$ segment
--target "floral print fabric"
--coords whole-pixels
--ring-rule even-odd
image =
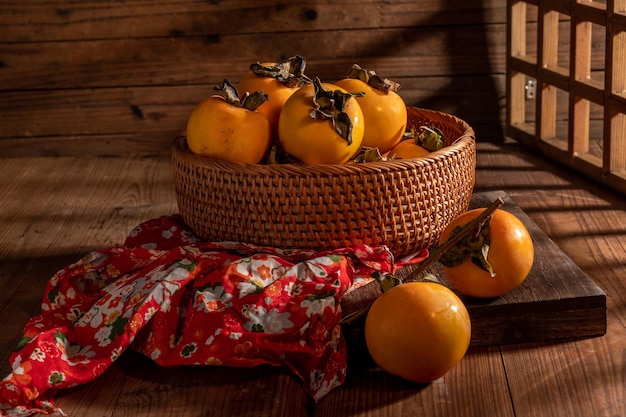
[[[53,404],[53,395],[56,390],[86,383],[98,377],[129,347],[141,352],[162,366],[195,365],[214,365],[249,367],[261,364],[286,365],[302,380],[305,391],[317,401],[345,380],[347,353],[341,330],[341,296],[361,283],[368,282],[375,272],[392,273],[396,267],[392,254],[384,247],[374,248],[363,245],[334,251],[283,250],[230,242],[210,243],[199,241],[178,216],[164,216],[142,223],[133,230],[122,246],[91,252],[77,262],[59,271],[50,279],[43,297],[40,314],[30,319],[25,326],[23,339],[10,358],[13,371],[0,383],[0,415],[25,415],[60,412]],[[426,256],[425,250],[407,262],[415,263]]]

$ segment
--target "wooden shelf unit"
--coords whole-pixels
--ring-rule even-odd
[[[626,0],[593,1],[589,0],[507,0],[507,109],[506,132],[509,137],[531,146],[549,157],[626,194]]]

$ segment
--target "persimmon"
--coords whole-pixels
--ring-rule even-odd
[[[388,155],[392,158],[404,159],[417,158],[425,156],[429,154],[430,152],[421,146],[417,144],[412,140],[408,139],[399,142],[399,143],[389,150]]]
[[[361,145],[364,132],[364,123],[362,110],[352,94],[331,83],[322,83],[317,77],[313,83],[303,86],[290,97],[284,105],[279,118],[278,136],[281,147],[288,154],[307,164],[343,164],[356,154]]]
[[[243,99],[239,99],[237,90],[225,79],[223,85],[216,87],[218,93],[203,100],[196,106],[188,118],[186,131],[188,148],[194,153],[225,160],[247,163],[258,163],[262,161],[270,148],[272,139],[270,123],[266,117],[254,110],[268,99],[265,94],[258,92],[251,95],[245,94]]]
[[[249,69],[240,80],[237,85],[238,93],[253,92],[260,91],[268,95],[268,100],[256,110],[266,116],[270,122],[273,136],[277,138],[278,130],[278,122],[281,110],[284,104],[290,96],[302,86],[311,81],[304,74],[306,66],[306,61],[304,57],[299,56],[295,56],[277,63],[275,62],[255,63],[250,65]]]
[[[405,159],[422,157],[432,152],[442,149],[445,145],[445,139],[443,134],[440,129],[434,126],[420,126],[417,128],[411,125],[403,135],[405,138],[392,148],[387,154],[392,158]]]
[[[399,84],[379,76],[373,71],[366,70],[355,64],[345,78],[337,81],[334,84],[349,92],[361,92],[365,94],[355,97],[364,114],[365,128],[362,146],[376,148],[383,154],[387,152],[401,140],[407,125],[407,108],[403,99],[397,92]]]
[[[420,383],[432,382],[444,375],[464,357],[469,346],[471,335],[471,321],[465,305],[454,292],[439,283],[423,281],[414,281],[400,284],[389,289],[376,299],[368,312],[365,323],[365,339],[368,350],[372,358],[379,367],[392,374],[407,380]]]
[[[526,227],[514,214],[502,209],[497,209],[490,217],[489,221],[463,239],[441,257],[440,261],[443,265],[443,271],[450,284],[462,294],[478,298],[491,298],[503,295],[515,289],[525,281],[532,267],[534,260],[534,247],[532,239]],[[486,209],[478,208],[464,213],[457,217],[445,228],[440,237],[440,243],[444,242],[464,225],[479,216]]]

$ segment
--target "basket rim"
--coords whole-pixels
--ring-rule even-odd
[[[222,160],[192,153],[187,146],[186,137],[183,133],[177,136],[172,143],[172,149],[173,157],[183,160],[193,165],[208,169],[218,169],[224,171],[235,171],[239,173],[246,172],[257,175],[323,175],[331,175],[362,174],[366,172],[382,172],[415,169],[419,169],[436,163],[440,160],[448,157],[452,154],[463,152],[466,148],[475,146],[475,133],[472,127],[461,119],[453,115],[429,109],[424,109],[408,106],[409,117],[433,118],[458,125],[463,133],[450,144],[441,149],[419,158],[399,159],[388,161],[378,161],[359,164],[294,164],[290,163],[280,164],[260,164],[246,163]]]

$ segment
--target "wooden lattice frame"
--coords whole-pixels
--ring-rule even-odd
[[[604,1],[580,0],[508,0],[507,67],[507,135],[525,144],[531,145],[548,156],[600,181],[626,194],[626,0],[608,0]],[[600,149],[599,154],[590,151],[590,106],[600,107],[601,120],[594,120],[595,125],[601,124],[599,143],[594,149]],[[599,64],[602,68],[592,68],[591,56],[604,48],[604,58]],[[564,111],[557,112],[557,95],[560,91],[567,99]],[[592,32],[592,28],[602,28],[604,35],[599,42]],[[536,50],[529,30],[531,26],[536,29]],[[567,54],[567,64],[563,65],[558,59]],[[528,87],[536,89],[534,97],[528,95]],[[570,26],[564,37],[563,22]],[[532,14],[536,15],[536,20],[529,19]],[[564,129],[556,129],[560,122]]]

